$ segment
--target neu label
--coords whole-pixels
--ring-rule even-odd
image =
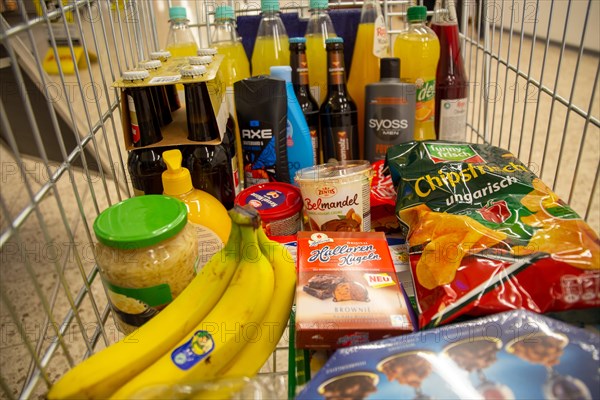
[[[272,137],[272,130],[270,129],[262,129],[264,130],[258,129],[242,129],[242,138],[245,139],[271,139]]]

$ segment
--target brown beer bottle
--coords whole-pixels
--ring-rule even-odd
[[[154,110],[151,88],[147,87],[128,87],[124,89],[129,112],[130,126],[132,135],[131,139],[133,147],[142,147],[159,142],[162,138],[160,127],[160,122],[157,114]],[[123,81],[134,83],[149,78],[149,73],[145,70],[131,70],[123,73]]]
[[[192,141],[199,141],[197,142],[210,141],[216,139],[220,139],[220,134],[215,114],[210,99],[206,82],[184,83],[184,87],[188,133],[188,139]],[[183,77],[190,77],[202,75],[206,72],[206,67],[199,65],[193,65],[182,68],[180,71]]]
[[[334,159],[340,161],[359,159],[358,136],[358,118],[356,105],[348,93],[346,86],[346,78],[343,49],[343,40],[340,36],[326,39],[328,74],[328,87],[326,99],[320,109],[321,133],[322,137],[324,162]]]

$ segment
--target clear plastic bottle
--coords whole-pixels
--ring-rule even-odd
[[[251,61],[252,65],[252,73],[254,76],[259,75],[269,75],[271,66],[289,66],[289,43],[287,33],[279,14],[279,0],[261,0],[261,5],[262,17],[259,26]]]
[[[233,118],[232,122],[235,135],[233,139],[236,147],[233,156],[238,164],[234,170],[234,174],[238,173],[243,170],[241,138],[237,123],[234,96],[233,84],[238,81],[250,77],[250,66],[246,53],[236,30],[234,14],[232,7],[226,5],[217,7],[215,14],[215,29],[211,38],[212,44],[221,55],[222,53],[225,57],[220,67],[226,87],[226,98],[230,113]],[[236,196],[239,192],[244,183],[239,181],[243,176],[237,176],[236,185]]]
[[[229,6],[218,6],[215,12],[215,28],[211,38],[212,45],[216,48],[219,54],[223,54],[225,57],[220,67],[227,87],[232,87],[234,82],[250,77],[250,69],[249,62],[243,47],[241,41],[238,37],[235,25],[234,10]]]
[[[458,22],[454,0],[436,0],[431,27],[438,37],[440,42],[440,57],[437,69],[436,81],[435,120],[436,133],[439,140],[466,141],[467,103],[469,84],[460,50]]]
[[[337,37],[330,17],[327,11],[328,7],[328,0],[309,0],[310,15],[305,36],[306,40],[306,56],[308,64],[310,87],[312,94],[319,104],[324,102],[327,92],[327,55],[325,42],[328,37]]]
[[[416,84],[416,105],[414,135],[415,140],[436,140],[434,123],[435,105],[436,70],[440,52],[440,44],[434,31],[426,26],[427,9],[423,6],[413,6],[408,8],[407,13],[408,24],[407,28],[400,32],[394,43],[394,56],[400,58],[402,64],[401,75],[401,80],[406,83]]]
[[[379,1],[375,0],[365,0],[361,12],[360,22],[358,27],[347,86],[350,95],[356,104],[358,119],[358,126],[359,156],[363,159],[364,149],[364,129],[365,107],[365,88],[367,84],[378,82],[380,77],[380,59],[389,56],[389,40],[384,19]]]
[[[167,38],[166,50],[170,51],[173,57],[196,56],[197,54],[198,46],[192,32],[189,27],[189,21],[187,18],[187,13],[185,7],[174,6],[169,8],[170,26]]]

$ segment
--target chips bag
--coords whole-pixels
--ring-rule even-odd
[[[396,211],[410,247],[410,262],[419,310],[421,327],[432,327],[448,322],[463,314],[476,315],[494,313],[510,309],[524,308],[537,312],[557,311],[575,308],[597,307],[600,303],[600,241],[597,234],[581,218],[510,152],[491,145],[435,141],[408,142],[388,150],[386,162],[398,193]]]

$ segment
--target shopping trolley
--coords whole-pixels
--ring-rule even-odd
[[[122,338],[112,319],[94,259],[92,223],[101,210],[132,195],[125,164],[118,94],[110,83],[162,45],[167,28],[167,9],[176,1],[94,0],[42,1],[35,2],[0,0],[0,52],[1,121],[0,268],[0,385],[4,399],[42,397],[55,380],[82,359]],[[598,1],[484,0],[462,0],[460,23],[463,56],[470,79],[468,118],[468,141],[491,143],[509,149],[539,175],[595,229],[599,231],[600,101],[597,96],[600,72],[598,30],[592,19],[599,14]],[[201,45],[210,45],[210,31],[217,1],[186,1]],[[402,27],[408,1],[382,0],[391,40]],[[268,377],[285,379],[288,367],[286,338],[262,371]],[[258,14],[259,1],[229,1],[238,15]],[[308,0],[282,1],[282,11],[307,16]],[[330,9],[361,7],[360,1],[330,1]],[[43,62],[48,55],[58,61],[56,71],[46,72]]]

